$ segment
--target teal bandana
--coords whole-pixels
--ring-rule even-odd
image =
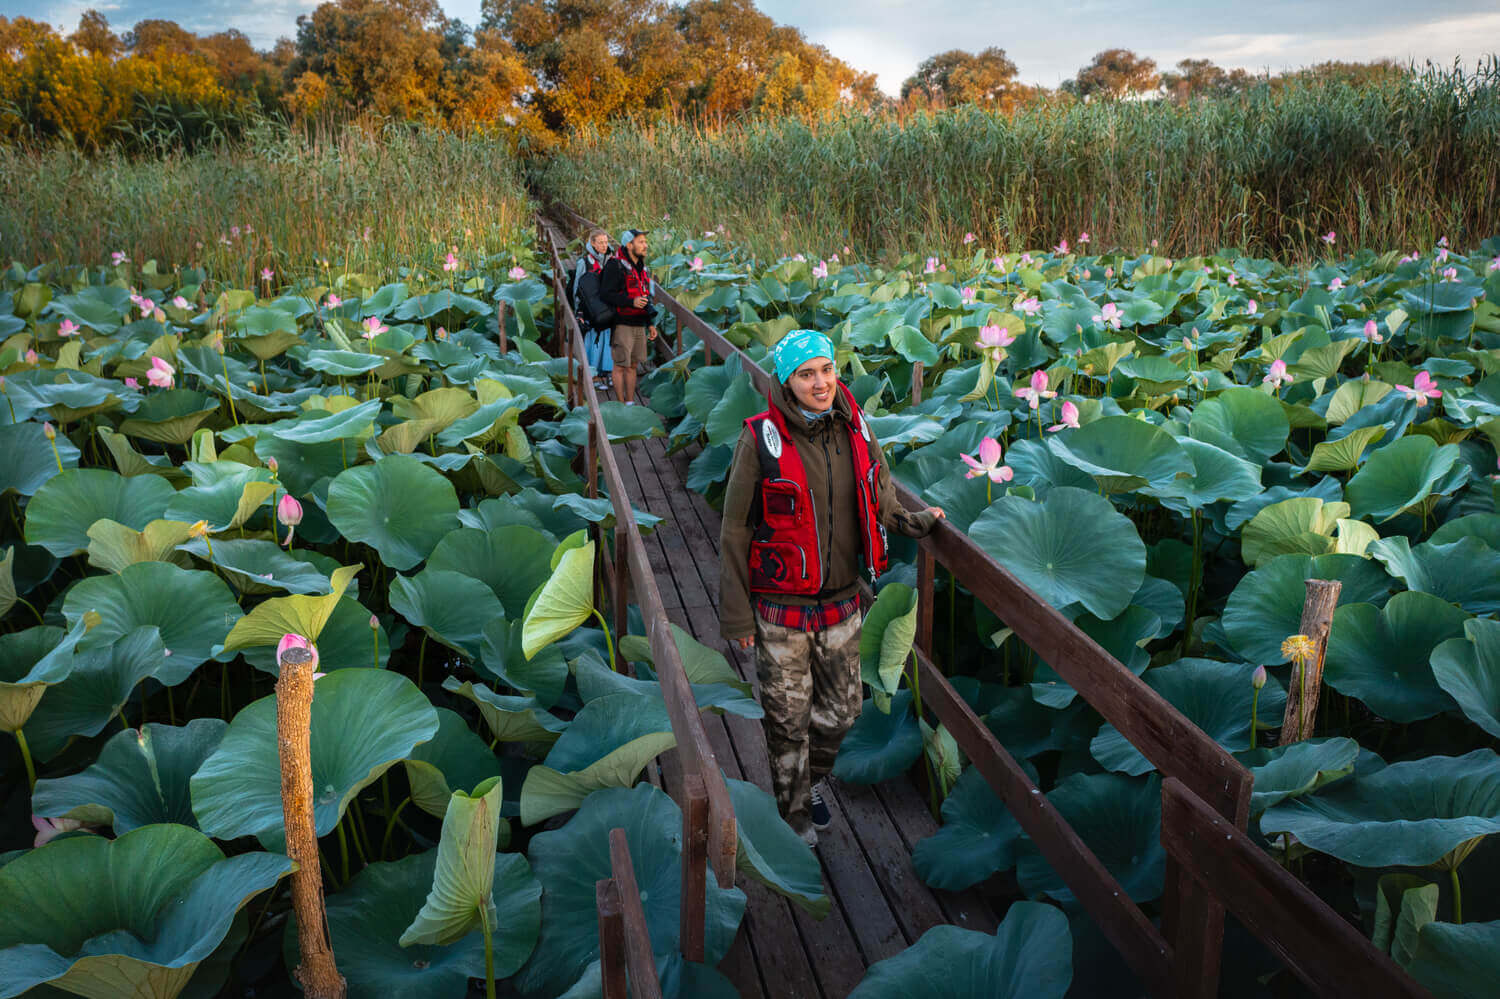
[[[775,345],[773,356],[777,379],[784,384],[801,365],[814,358],[823,357],[834,359],[834,349],[830,338],[819,331],[807,329],[792,330]]]

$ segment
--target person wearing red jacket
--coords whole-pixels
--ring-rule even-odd
[[[617,397],[627,405],[634,405],[638,366],[646,361],[646,343],[658,335],[653,322],[656,312],[652,303],[653,281],[646,263],[649,249],[647,231],[628,229],[621,233],[619,252],[606,262],[600,276],[600,297],[616,311],[616,319],[612,334],[613,382]]]
[[[748,419],[735,449],[724,505],[721,532],[721,634],[743,648],[755,647],[774,796],[783,817],[811,845],[831,820],[821,780],[831,771],[840,743],[861,710],[859,579],[866,572],[871,582],[887,567],[886,532],[890,529],[911,537],[924,537],[944,514],[938,507],[908,512],[896,497],[883,452],[858,404],[837,377],[831,340],[818,330],[793,330],[779,341],[774,352],[776,375],[767,410]]]

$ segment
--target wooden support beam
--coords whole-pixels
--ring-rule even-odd
[[[1278,744],[1285,745],[1310,738],[1314,732],[1322,682],[1325,656],[1333,616],[1341,593],[1342,583],[1338,580],[1308,579],[1299,632],[1311,642],[1311,652],[1304,657],[1293,657],[1293,667]]]
[[[503,299],[496,302],[497,341],[500,353],[503,355],[508,352],[508,336],[505,324],[506,320],[507,302]]]
[[[934,590],[935,562],[929,549],[919,548],[917,559],[917,595],[918,605],[915,647],[930,659],[933,651],[932,643],[934,612]]]
[[[624,829],[618,827],[611,830],[609,837],[612,879],[618,890],[624,925],[624,948],[632,995],[636,999],[661,999],[661,993],[650,936]]]
[[[685,960],[702,963],[705,959],[708,829],[708,795],[702,779],[698,774],[685,775],[683,790],[683,844],[681,860],[680,947]]]
[[[596,880],[596,905],[598,924],[603,999],[628,999],[627,973],[625,957],[625,929],[619,891],[613,878]]]
[[[911,380],[911,402],[914,406],[922,401],[924,369],[924,363],[916,360],[913,364]]]

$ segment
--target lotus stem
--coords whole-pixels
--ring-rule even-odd
[[[1252,708],[1250,720],[1250,744],[1249,748],[1253,750],[1257,748],[1257,733],[1258,701],[1260,694],[1260,688],[1256,687],[1253,691],[1252,698]]]
[[[341,857],[341,882],[346,885],[350,878],[349,851],[347,839],[344,827],[345,823],[342,818],[336,825]]]
[[[493,929],[491,925],[487,909],[484,905],[480,905],[481,930],[484,942],[486,973],[486,999],[496,999],[493,951]]]
[[[353,816],[352,824],[353,837],[355,849],[363,866],[369,866],[368,850],[364,842],[366,838],[364,821],[358,799],[356,795],[348,814]]]
[[[226,396],[233,421],[237,428],[239,425],[236,408],[232,397],[232,393],[225,355],[221,353],[221,367],[223,374],[226,391]]]
[[[1450,869],[1450,880],[1453,896],[1453,920],[1455,924],[1463,924],[1461,889],[1458,871],[1458,865],[1454,864]]]
[[[412,799],[408,796],[399,803],[394,811],[389,814],[383,836],[380,853],[382,860],[386,856],[390,841],[395,827],[401,813]]]
[[[378,629],[372,629],[373,650],[372,663],[373,668],[379,669],[379,633]]]
[[[612,671],[619,672],[616,663],[616,658],[609,628],[603,617],[595,607],[592,611],[594,616],[599,622],[601,628],[603,629],[606,641],[609,658],[610,667]]]
[[[28,778],[28,787],[33,793],[37,779],[34,763],[27,742],[21,729],[17,728],[13,733],[17,741]]]
[[[63,473],[64,469],[63,464],[61,460],[59,451],[55,441],[55,438],[49,431],[48,438],[59,473]]]
[[[269,395],[269,391],[264,358],[259,358],[259,369],[261,374],[263,394]]]
[[[1183,655],[1187,655],[1191,645],[1199,591],[1202,579],[1202,525],[1201,510],[1194,508],[1191,515],[1193,537],[1192,564],[1190,572],[1190,585],[1187,595],[1185,629],[1182,649]]]
[[[424,631],[423,637],[419,649],[419,658],[416,682],[419,689],[423,686],[425,659],[425,651],[427,644],[429,635]]]
[[[45,620],[36,607],[24,598],[18,595],[15,599],[17,603],[24,605],[36,618],[39,624],[45,624]]]

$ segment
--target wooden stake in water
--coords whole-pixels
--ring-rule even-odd
[[[1305,656],[1294,659],[1279,744],[1285,745],[1309,738],[1313,735],[1322,681],[1324,662],[1333,614],[1338,602],[1342,586],[1341,581],[1310,579],[1306,581],[1306,595],[1300,627],[1302,635],[1312,642],[1312,651]]]
[[[310,711],[313,694],[313,667],[316,655],[308,648],[293,647],[281,652],[276,690],[278,743],[281,772],[281,791],[288,857],[298,865],[291,877],[293,904],[298,923],[300,965],[292,972],[301,983],[308,999],[344,999],[346,992],[345,980],[337,971],[328,932],[313,808],[313,787],[310,757]]]

